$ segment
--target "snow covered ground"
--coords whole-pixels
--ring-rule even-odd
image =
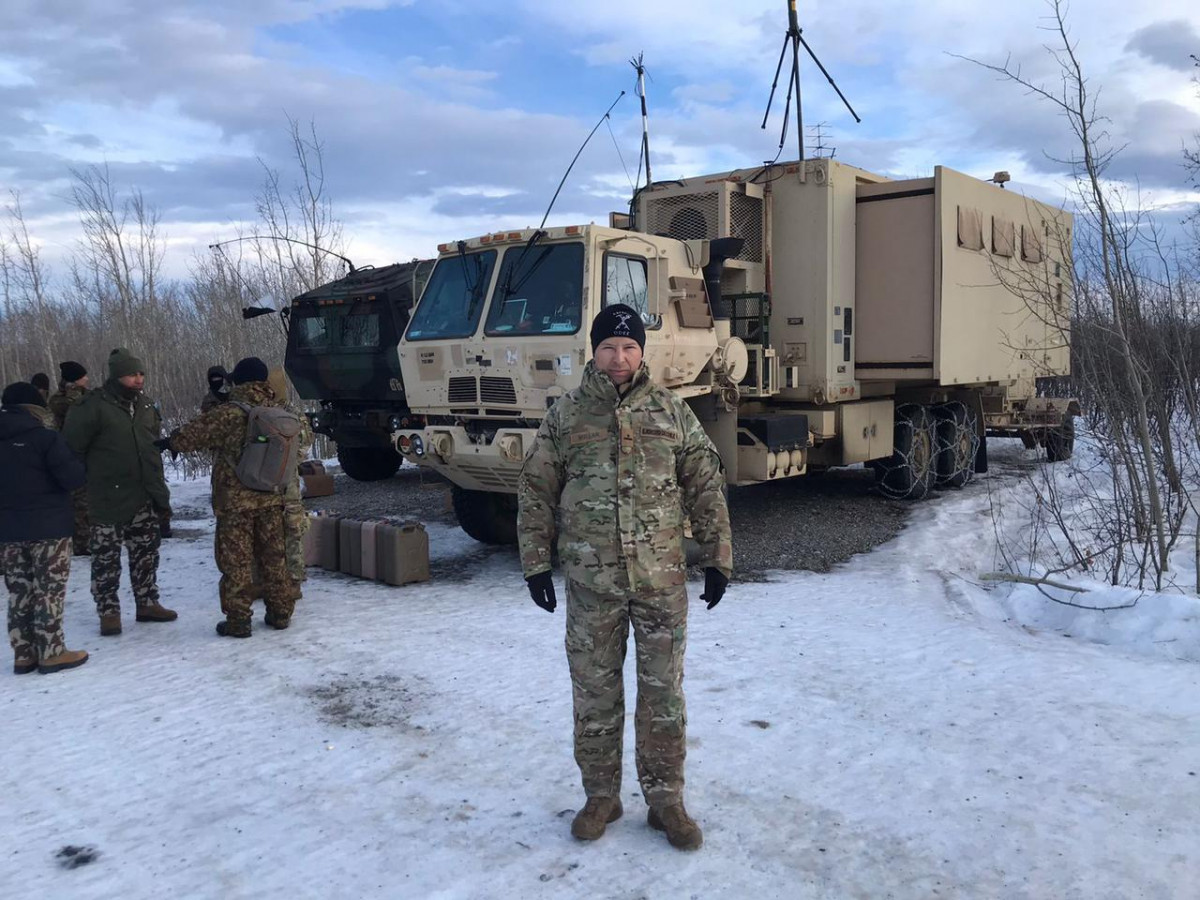
[[[177,522],[182,538],[166,542],[160,578],[164,602],[181,612],[173,625],[135,624],[129,599],[123,636],[100,639],[88,592],[86,559],[74,563],[66,619],[68,644],[94,653],[85,668],[52,676],[0,674],[0,798],[0,883],[5,897],[622,898],[1193,898],[1200,895],[1200,607],[1194,597],[1149,595],[1122,613],[1068,612],[1024,588],[980,585],[979,574],[996,568],[987,488],[980,483],[918,507],[900,538],[828,575],[782,573],[765,583],[735,584],[714,612],[693,605],[686,685],[689,699],[688,806],[706,830],[703,850],[682,855],[646,826],[632,765],[632,722],[627,733],[626,815],[596,844],[577,844],[567,829],[581,798],[570,746],[570,699],[561,610],[551,617],[529,603],[514,554],[487,552],[448,528],[430,528],[434,554],[464,558],[461,580],[393,589],[314,571],[290,631],[257,628],[251,641],[220,639],[209,518]],[[176,484],[176,505],[206,511],[207,482]],[[994,490],[1020,490],[1018,481],[993,479]]]

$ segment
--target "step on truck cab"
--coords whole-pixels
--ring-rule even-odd
[[[410,405],[427,423],[395,434],[399,454],[440,472],[455,484],[454,505],[464,529],[481,541],[515,540],[515,491],[522,462],[544,411],[575,385],[590,354],[587,326],[603,305],[621,301],[639,310],[647,327],[646,361],[653,379],[687,399],[721,454],[731,486],[764,482],[862,462],[874,468],[881,491],[896,498],[921,499],[936,485],[961,486],[986,464],[986,435],[1010,434],[1045,448],[1052,459],[1069,454],[1071,400],[1038,398],[1035,379],[1067,374],[1071,216],[1060,210],[940,166],[930,178],[894,181],[827,158],[654,184],[636,197],[632,227],[579,226],[500,232],[441,246],[436,265],[400,346],[400,363]]]

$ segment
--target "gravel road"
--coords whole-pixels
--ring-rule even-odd
[[[753,580],[769,569],[827,571],[855,554],[865,552],[893,538],[904,525],[910,506],[886,499],[873,491],[873,474],[863,469],[844,469],[821,475],[735,489],[730,498],[737,580]],[[380,482],[356,482],[340,473],[335,476],[337,494],[307,501],[308,508],[364,519],[409,520],[455,525],[447,484],[414,467],[405,466],[393,478]]]

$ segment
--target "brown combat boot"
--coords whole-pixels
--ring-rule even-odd
[[[38,671],[42,674],[47,674],[72,668],[82,665],[88,660],[88,653],[84,651],[72,651],[68,650],[55,656],[44,659],[38,666]]]
[[[686,811],[681,802],[658,809],[651,807],[648,813],[648,823],[651,828],[665,832],[671,845],[682,850],[695,850],[701,847],[703,840],[702,830]]]
[[[122,626],[120,613],[114,613],[100,616],[100,636],[113,636],[122,634]]]
[[[277,630],[283,630],[288,628],[290,624],[290,617],[274,614],[269,609],[265,614],[263,620],[265,624]]]
[[[607,825],[622,817],[623,811],[620,799],[613,797],[589,797],[583,809],[578,812],[571,825],[571,833],[577,839],[587,841],[597,840],[605,833]]]
[[[169,622],[177,619],[177,613],[173,610],[166,608],[155,602],[155,603],[137,607],[136,622]]]
[[[240,622],[222,621],[216,624],[216,632],[223,637],[248,638],[253,634],[250,621]]]
[[[14,674],[25,674],[30,673],[36,670],[38,666],[36,659],[23,657],[19,657],[14,659],[14,666],[13,668]]]

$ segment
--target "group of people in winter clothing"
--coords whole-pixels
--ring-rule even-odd
[[[61,384],[54,396],[29,381],[6,386],[0,405],[0,562],[9,594],[8,626],[16,673],[53,672],[84,664],[89,654],[65,648],[61,617],[72,555],[91,555],[91,586],[102,636],[120,635],[123,629],[119,593],[122,547],[126,548],[137,622],[160,623],[177,620],[177,613],[161,604],[157,582],[160,545],[171,512],[162,459],[163,451],[211,450],[213,455],[214,500],[218,518],[217,563],[222,572],[221,595],[226,618],[218,633],[249,636],[249,607],[257,591],[268,596],[268,624],[285,628],[299,593],[299,580],[285,562],[283,529],[290,485],[264,492],[258,503],[237,502],[238,488],[228,483],[246,438],[247,425],[256,407],[285,405],[286,385],[271,387],[267,366],[255,357],[241,361],[231,374],[218,366],[208,370],[209,389],[198,417],[164,439],[159,408],[145,393],[145,365],[133,353],[119,348],[110,353],[104,385],[89,391],[87,369],[73,361],[61,363]],[[312,443],[305,418],[299,413],[296,442]],[[256,572],[268,588],[254,588]]]

